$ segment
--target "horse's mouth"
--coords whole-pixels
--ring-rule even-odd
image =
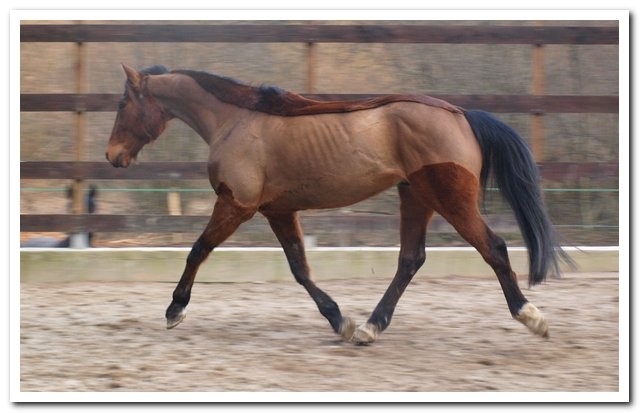
[[[108,151],[106,154],[106,158],[114,167],[121,168],[119,167],[125,168],[129,166],[131,162],[131,157],[127,156],[122,152],[119,153],[115,158],[116,159],[110,159]]]

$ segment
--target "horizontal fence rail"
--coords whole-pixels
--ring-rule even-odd
[[[117,24],[84,24],[46,25],[22,25],[20,31],[20,42],[230,42],[253,43],[290,42],[317,43],[432,43],[467,44],[617,44],[619,40],[618,27],[569,27],[549,26],[545,27],[509,26],[458,26],[384,25],[339,25],[293,24],[280,25],[260,24],[227,25]]]
[[[125,215],[103,214],[23,214],[21,218],[21,230],[25,232],[81,232],[85,231],[100,232],[127,232],[142,233],[146,232],[169,233],[201,233],[211,217],[203,215],[182,215],[178,216],[160,215],[145,215],[129,214]],[[346,229],[356,231],[374,231],[379,230],[397,232],[400,221],[399,215],[360,213],[354,214],[303,215],[300,222],[308,233],[315,233],[318,229],[323,230],[327,228]],[[485,221],[493,228],[499,229],[505,228],[516,229],[517,225],[514,218],[509,215],[489,214],[484,216]],[[266,219],[258,215],[255,218],[243,224],[238,230],[248,232],[257,231],[269,233],[271,229]],[[453,228],[440,216],[435,216],[428,226],[434,232],[454,232]]]
[[[115,168],[106,161],[92,162],[37,161],[25,161],[20,163],[20,179],[81,179],[104,180],[171,180],[208,179],[206,162],[147,162],[134,164],[127,168]],[[618,163],[609,162],[595,163],[551,162],[541,162],[539,166],[542,179],[549,181],[569,181],[581,178],[588,178],[594,180],[618,179]]]
[[[560,95],[547,95],[543,96],[525,95],[433,95],[435,97],[465,108],[479,108],[493,112],[506,113],[528,113],[532,114],[553,113],[618,113],[618,96]],[[123,94],[20,94],[20,111],[25,112],[61,111],[76,112],[114,112]],[[301,94],[308,98],[320,100],[346,100],[370,98],[380,96],[379,94]]]

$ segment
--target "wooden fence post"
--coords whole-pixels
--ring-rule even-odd
[[[307,86],[306,84],[307,93],[315,93],[316,77],[316,63],[317,47],[315,43],[307,43]]]
[[[85,108],[77,108],[76,112],[75,121],[74,154],[74,161],[79,162],[84,160],[85,148],[86,124],[86,116],[84,112]],[[75,92],[79,94],[86,93],[85,58],[85,47],[82,42],[77,42],[75,69]],[[86,209],[83,200],[83,181],[80,179],[74,179],[73,188],[72,213],[77,214],[84,213]]]
[[[532,115],[531,138],[531,145],[534,158],[538,163],[544,160],[544,117],[542,108],[535,108]],[[540,96],[544,95],[544,79],[545,75],[544,64],[544,45],[540,43],[533,44],[532,63],[533,68],[532,79],[532,95],[536,96]],[[537,22],[536,26],[543,26],[545,22]]]
[[[86,127],[86,117],[84,106],[76,109],[75,124],[74,151],[74,161],[79,162],[84,161],[85,149]],[[86,83],[85,63],[86,47],[82,42],[77,42],[75,69],[75,92],[79,94],[87,93]],[[87,212],[87,208],[85,200],[85,183],[80,177],[75,177],[72,186],[71,197],[72,195],[72,214],[83,214]],[[74,248],[85,248],[89,246],[88,233],[85,229],[78,232],[70,234],[70,246]]]

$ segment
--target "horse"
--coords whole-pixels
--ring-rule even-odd
[[[436,211],[477,251],[496,274],[512,317],[540,337],[549,337],[548,321],[539,309],[525,298],[510,264],[505,241],[490,229],[480,214],[479,202],[491,178],[513,210],[528,251],[530,286],[543,282],[548,273],[559,273],[559,259],[565,257],[543,203],[538,170],[526,142],[513,129],[486,111],[464,109],[437,98],[416,94],[387,95],[363,100],[317,101],[271,86],[255,87],[227,77],[196,70],[171,70],[159,65],[139,70],[123,64],[126,80],[105,156],[114,167],[129,167],[144,146],[160,137],[168,122],[176,117],[188,125],[209,145],[208,178],[217,196],[210,220],[190,250],[182,276],[176,286],[165,315],[168,329],[175,327],[184,320],[196,274],[203,261],[243,223],[259,212],[265,217],[281,245],[295,280],[304,287],[336,334],[358,346],[373,343],[390,324],[397,302],[424,261],[426,228]],[[313,281],[306,256],[298,213],[303,210],[345,207],[373,196],[395,185],[400,197],[400,249],[396,274],[367,321],[358,327],[352,318],[343,316],[337,303]]]

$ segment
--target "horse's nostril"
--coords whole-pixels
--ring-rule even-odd
[[[122,163],[124,154],[122,153],[120,153],[116,158],[114,165],[117,167],[121,167],[123,165]]]
[[[122,167],[123,163],[124,155],[122,152],[118,154],[114,159],[110,157],[108,151],[106,154],[106,159],[115,167]]]

